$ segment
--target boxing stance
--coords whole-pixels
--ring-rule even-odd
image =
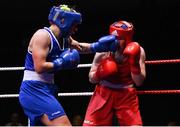
[[[124,126],[135,126],[142,125],[141,114],[140,116],[138,97],[134,85],[141,86],[146,76],[145,65],[145,53],[144,49],[140,45],[140,44],[132,40],[134,32],[132,24],[126,21],[119,21],[110,25],[110,34],[115,35],[119,42],[119,46],[116,52],[110,52],[96,53],[89,73],[89,79],[92,84],[97,84],[88,106],[85,117],[84,121],[83,126],[111,126],[112,124],[114,114],[117,118],[119,125]]]
[[[115,37],[113,35],[100,38],[99,41],[88,44],[89,43],[84,43],[80,46],[78,42],[71,37],[77,30],[77,25],[82,23],[81,14],[70,8],[66,5],[59,5],[61,6],[51,8],[48,19],[50,23],[50,27],[45,27],[36,31],[33,35],[29,43],[28,49],[25,60],[25,67],[24,74],[20,89],[19,96],[19,100],[22,107],[25,113],[30,120],[30,125],[35,126],[41,125],[54,126],[70,126],[71,124],[62,106],[56,98],[57,94],[57,86],[54,82],[54,76],[55,72],[65,69],[73,69],[77,67],[80,61],[78,49],[81,52],[92,52],[115,51],[116,45],[118,44]]]

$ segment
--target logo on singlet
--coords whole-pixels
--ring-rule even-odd
[[[60,111],[58,111],[51,114],[53,116],[58,114],[62,112]]]

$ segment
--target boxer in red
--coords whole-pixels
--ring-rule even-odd
[[[119,125],[124,126],[142,126],[142,121],[139,108],[139,104],[136,89],[133,85],[141,86],[146,77],[145,62],[145,52],[138,42],[132,41],[133,36],[134,32],[132,24],[126,21],[119,21],[110,25],[110,34],[115,35],[119,42],[119,46],[115,52],[110,52],[96,53],[89,73],[89,79],[91,83],[96,84],[95,90],[92,96],[87,109],[84,121],[83,126],[112,126],[113,116],[114,115],[117,117]]]

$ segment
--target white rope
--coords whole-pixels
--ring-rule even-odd
[[[145,61],[146,64],[154,64],[169,63],[179,63],[180,61],[180,59],[171,59],[169,60],[159,60]],[[26,68],[24,67],[0,67],[0,71],[12,71],[23,70]],[[83,68],[90,67],[93,65],[91,64],[79,64],[77,68]]]
[[[4,95],[0,95],[0,98],[14,98],[19,97],[19,94],[2,94]]]
[[[78,92],[74,93],[58,93],[58,96],[90,96],[94,93],[92,92]]]
[[[0,67],[0,71],[13,71],[24,70],[26,68],[24,67]],[[80,64],[79,63],[78,68],[82,68],[91,67],[92,64]]]
[[[90,96],[94,93],[92,92],[77,92],[73,93],[58,93],[58,96]],[[0,98],[15,98],[19,97],[19,94],[2,94],[1,93]]]
[[[91,67],[93,65],[91,64],[79,64],[78,67],[79,68]]]
[[[0,71],[11,71],[24,70],[24,67],[0,67]]]

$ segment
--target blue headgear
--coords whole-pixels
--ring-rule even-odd
[[[62,5],[59,7],[55,7],[55,6],[51,8],[50,13],[48,18],[50,22],[54,23],[55,24],[59,27],[61,31],[61,35],[64,37],[65,37],[69,36],[70,32],[69,34],[71,28],[74,23],[80,24],[82,21],[81,14],[76,12],[75,10],[68,8],[68,6],[66,5]]]

